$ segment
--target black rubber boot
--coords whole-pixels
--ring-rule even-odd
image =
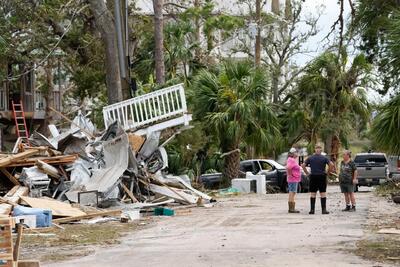
[[[315,214],[315,206],[316,198],[314,197],[310,197],[310,210],[309,214]]]
[[[322,198],[321,197],[321,202],[322,214],[329,214],[329,213],[326,208],[326,197]]]
[[[342,210],[343,212],[348,211],[350,211],[351,207],[350,205],[346,204],[346,208]]]

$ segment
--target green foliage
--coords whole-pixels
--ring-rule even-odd
[[[357,9],[356,16],[352,25],[352,29],[361,37],[362,45],[361,43],[360,48],[367,53],[370,62],[372,62],[378,67],[383,85],[383,89],[377,89],[377,91],[383,94],[386,93],[389,88],[393,87],[398,88],[400,67],[400,46],[400,7],[397,0],[360,0],[356,7]]]
[[[371,136],[373,140],[377,145],[381,149],[395,155],[400,155],[400,93],[396,96],[378,110],[378,115],[374,118],[371,130],[372,135]]]
[[[348,59],[346,53],[342,52],[340,57],[337,53],[327,51],[315,59],[307,68],[305,74],[299,81],[298,89],[294,92],[290,103],[281,118],[283,127],[283,132],[287,133],[289,143],[294,143],[304,138],[314,145],[320,139],[325,140],[326,136],[337,135],[345,145],[348,142],[347,137],[355,128],[359,123],[365,125],[369,118],[370,110],[365,91],[362,87],[368,83],[371,66],[367,62],[362,54],[356,56],[350,66],[346,68],[346,63]]]
[[[228,61],[223,63],[220,69],[215,73],[203,70],[195,77],[191,91],[191,102],[193,106],[194,117],[198,120],[208,125],[211,133],[219,142],[221,149],[225,152],[238,148],[239,144],[243,142],[249,145],[253,145],[257,154],[266,153],[274,148],[276,138],[278,138],[278,121],[271,106],[267,104],[266,99],[268,81],[264,71],[260,69],[253,69],[251,62],[234,62]]]

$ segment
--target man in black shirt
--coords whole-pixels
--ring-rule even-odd
[[[326,193],[327,183],[326,166],[328,165],[330,170],[334,170],[334,164],[330,161],[325,156],[321,155],[322,149],[321,145],[316,145],[314,154],[306,159],[306,160],[302,165],[304,172],[308,175],[309,173],[306,167],[311,167],[310,182],[310,194],[311,192],[310,201],[310,206],[311,206],[309,214],[315,214],[315,206],[317,190],[320,193],[321,201],[322,214],[329,214],[326,208]]]

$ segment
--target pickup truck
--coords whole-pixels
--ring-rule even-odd
[[[388,161],[386,155],[383,153],[378,153],[373,152],[369,153],[359,153],[355,156],[354,161],[356,165],[358,174],[358,186],[367,186],[378,185],[382,183],[386,182],[389,174]]]

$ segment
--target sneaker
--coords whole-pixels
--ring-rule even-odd
[[[354,206],[353,205],[349,211],[354,212],[356,211],[356,207]]]
[[[351,206],[350,205],[346,205],[346,208],[342,210],[343,212],[350,211],[351,210]]]

